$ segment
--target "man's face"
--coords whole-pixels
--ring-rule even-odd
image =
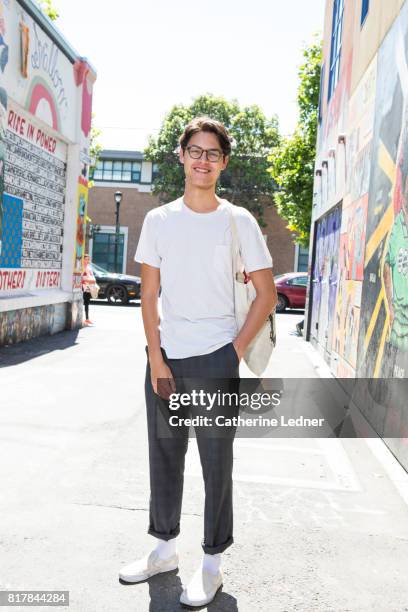
[[[219,161],[209,161],[205,152],[202,153],[201,159],[195,159],[191,157],[187,149],[183,153],[183,150],[180,151],[180,160],[184,165],[186,180],[187,185],[207,190],[211,190],[214,188],[221,171],[225,169],[228,163],[228,157],[224,158],[220,144],[216,135],[210,132],[198,132],[192,136],[188,142],[187,147],[200,147],[206,150],[216,150],[221,153]]]

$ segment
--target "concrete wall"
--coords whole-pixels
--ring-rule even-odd
[[[69,314],[68,303],[54,304],[22,309],[0,313],[0,345],[6,345],[28,340],[43,335],[56,333],[67,328]]]

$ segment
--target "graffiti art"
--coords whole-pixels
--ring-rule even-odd
[[[361,307],[362,316],[358,350],[359,360],[359,375],[370,377],[394,377],[406,376],[408,363],[408,145],[408,67],[407,63],[408,49],[408,8],[406,5],[380,48],[377,60],[378,71],[375,104],[375,116],[373,137],[364,265],[364,277]]]

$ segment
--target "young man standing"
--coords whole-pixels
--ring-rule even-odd
[[[188,445],[188,427],[179,427],[176,436],[160,438],[157,434],[159,415],[158,404],[176,390],[175,380],[199,377],[206,379],[239,379],[239,363],[250,343],[264,323],[277,301],[272,272],[272,259],[255,218],[244,208],[233,206],[215,195],[216,184],[221,172],[227,167],[231,150],[231,140],[226,129],[220,122],[201,116],[188,123],[180,140],[180,161],[185,167],[185,189],[183,197],[150,211],[145,218],[135,258],[142,266],[142,313],[147,342],[148,359],[145,384],[149,443],[150,475],[150,523],[148,533],[158,538],[157,546],[149,555],[123,568],[119,575],[125,582],[140,582],[155,574],[178,568],[176,541],[180,528],[185,453]],[[232,456],[233,436],[207,437],[196,427],[196,433],[205,486],[204,534],[202,563],[182,593],[180,603],[192,606],[205,605],[211,601],[222,584],[221,553],[232,544]],[[231,209],[235,218],[242,257],[257,293],[244,325],[238,334],[234,312],[231,241]],[[161,287],[161,312],[159,317],[158,302]]]

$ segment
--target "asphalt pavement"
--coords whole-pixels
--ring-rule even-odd
[[[138,302],[121,308],[100,303],[90,305],[95,326],[0,349],[0,376],[2,396],[0,415],[0,590],[69,590],[71,612],[174,612],[182,610],[178,602],[182,588],[200,561],[203,524],[203,482],[194,438],[190,440],[187,458],[181,533],[179,539],[180,571],[155,577],[139,585],[122,585],[118,580],[119,568],[149,551],[154,541],[146,532],[148,517],[148,465],[144,398],[145,342]],[[234,544],[223,554],[224,587],[207,609],[211,612],[369,612],[401,612],[408,609],[408,545],[407,476],[380,440],[352,439],[269,439],[239,438],[234,443]],[[311,347],[296,335],[295,325],[304,316],[298,312],[278,315],[278,344],[268,370],[268,376],[306,378],[330,375]]]

